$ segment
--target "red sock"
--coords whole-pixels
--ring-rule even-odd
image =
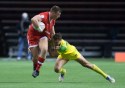
[[[38,60],[36,70],[39,71],[41,66],[42,66],[42,63],[44,63],[45,59],[41,57],[38,57]]]

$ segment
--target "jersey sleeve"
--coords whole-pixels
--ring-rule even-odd
[[[67,49],[67,42],[66,41],[62,41],[60,45],[59,51],[61,52],[65,52]]]

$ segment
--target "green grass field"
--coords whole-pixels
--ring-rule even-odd
[[[20,61],[12,60],[7,60],[1,59],[0,62],[0,88],[125,88],[125,63],[116,63],[112,60],[114,59],[87,59],[91,62],[97,65],[101,68],[106,72],[112,76],[116,79],[116,83],[114,84],[112,84],[105,80],[103,77],[96,73],[88,69],[84,68],[76,62],[72,61],[65,65],[65,67],[67,70],[67,74],[66,74],[64,82],[60,83],[58,82],[58,78],[59,74],[56,74],[53,70],[54,65],[55,61],[49,61],[47,60],[41,70],[40,76],[36,78],[34,78],[31,76],[32,70],[32,63],[33,62],[24,60]]]

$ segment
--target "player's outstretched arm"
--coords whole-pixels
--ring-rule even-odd
[[[38,15],[34,16],[32,19],[31,17],[31,21],[34,27],[37,28],[39,27],[39,22],[41,22],[41,18],[40,15]]]

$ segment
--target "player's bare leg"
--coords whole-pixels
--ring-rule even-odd
[[[48,50],[48,38],[46,37],[42,37],[39,42],[39,46],[41,53],[40,52],[40,57],[44,58],[45,60],[46,58],[46,57]]]
[[[40,51],[39,56],[37,61],[37,65],[36,70],[38,73],[40,70],[40,68],[44,62],[45,61],[48,49],[48,41],[47,37],[42,37],[39,41],[39,47]]]
[[[81,57],[79,59],[75,60],[83,66],[93,70],[94,71],[100,74],[106,79],[112,83],[116,82],[115,81],[115,79],[111,77],[104,72],[97,66],[96,65],[91,63],[88,61],[81,55]]]
[[[37,45],[36,47],[30,47],[30,50],[32,54],[33,67],[33,72],[32,76],[35,77],[38,75],[40,75],[38,74],[40,73],[35,71],[37,66],[37,62],[39,53],[39,49]]]
[[[35,79],[39,74],[40,67],[41,67],[45,60],[48,48],[48,41],[47,37],[44,37],[40,39],[39,42],[39,47],[35,47],[31,48],[31,51],[33,55],[34,71],[32,75]],[[40,51],[40,52],[39,53],[39,51]]]
[[[63,68],[63,66],[69,61],[65,59],[59,59],[59,57],[56,61],[54,69],[56,73],[60,73],[59,80],[61,83],[64,79],[64,75],[66,74],[66,69]]]

